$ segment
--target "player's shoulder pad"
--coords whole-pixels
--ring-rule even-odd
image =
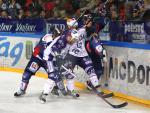
[[[53,40],[52,35],[53,34],[47,34],[42,38],[42,42],[43,41],[47,43],[52,41]]]

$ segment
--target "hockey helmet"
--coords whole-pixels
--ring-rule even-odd
[[[82,19],[84,20],[82,21],[92,20],[92,15],[91,11],[87,10],[86,10],[84,14]]]
[[[77,27],[78,25],[78,23],[76,19],[74,18],[70,18],[72,19],[67,19],[67,26],[72,27]]]
[[[92,19],[92,15],[90,14],[85,14],[83,17],[84,22],[85,21],[90,20]]]

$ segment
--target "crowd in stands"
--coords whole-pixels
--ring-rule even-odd
[[[140,19],[143,14],[144,14],[145,10],[149,10],[150,8],[150,0],[108,0],[109,1],[106,5],[105,2],[106,0],[0,0],[0,16],[1,18],[20,19],[33,19],[37,18],[48,19],[64,19],[68,17],[77,17],[85,10],[90,10],[91,12],[99,14],[101,16],[106,16],[112,19],[113,20],[131,20],[136,19],[134,20]]]

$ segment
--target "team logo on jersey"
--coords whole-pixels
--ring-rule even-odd
[[[33,72],[37,71],[37,70],[39,67],[37,63],[36,62],[32,62],[29,68],[29,70]]]

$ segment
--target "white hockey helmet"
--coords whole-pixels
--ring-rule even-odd
[[[74,18],[70,18],[72,19],[67,19],[67,26],[70,27],[77,27],[78,25],[78,23],[76,19]]]

